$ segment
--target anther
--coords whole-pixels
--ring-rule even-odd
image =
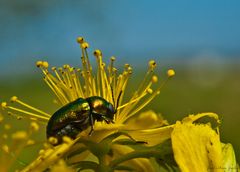
[[[12,96],[14,97],[11,97],[10,101],[12,102],[16,102],[18,100],[17,96]]]
[[[130,67],[130,65],[126,63],[125,66],[126,68]]]
[[[47,61],[43,61],[42,64],[42,65],[44,68],[48,68],[49,65]]]
[[[38,131],[39,129],[39,125],[35,122],[31,122],[30,126],[33,131]]]
[[[83,42],[81,45],[82,48],[85,49],[89,47],[89,44],[87,42]]]
[[[7,108],[7,103],[6,102],[2,102],[1,105],[1,107],[4,108],[2,109]]]
[[[154,69],[157,65],[155,61],[154,60],[150,60],[149,63],[149,67],[150,69]]]
[[[94,51],[94,56],[98,57],[102,56],[102,52],[101,51],[97,49],[97,50]]]
[[[5,153],[9,153],[9,147],[7,145],[3,145],[2,148],[2,149]]]
[[[56,70],[56,67],[53,67],[51,68],[53,72],[54,71]]]
[[[129,66],[127,69],[128,73],[131,74],[132,74],[132,68]]]
[[[37,67],[41,67],[43,63],[42,61],[37,61],[36,64]]]
[[[147,93],[152,94],[153,92],[154,91],[150,88],[148,88],[147,91]]]
[[[167,72],[168,77],[173,77],[175,75],[175,71],[173,69],[169,69]]]
[[[152,78],[152,82],[154,83],[158,82],[158,77],[155,75],[153,75]]]
[[[62,68],[67,69],[71,67],[67,64],[66,64],[62,66],[64,67]]]
[[[80,44],[84,43],[84,38],[82,37],[78,37],[77,40],[78,43]]]
[[[58,139],[54,137],[49,137],[48,141],[49,141],[50,144],[55,145],[58,143]]]
[[[115,61],[117,59],[113,56],[109,59],[111,59],[111,61]]]
[[[39,151],[39,155],[43,155],[45,152],[46,151],[42,149]]]

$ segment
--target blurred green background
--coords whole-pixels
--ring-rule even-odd
[[[90,44],[90,53],[97,48],[101,49],[106,59],[113,55],[117,58],[116,66],[121,69],[125,63],[132,64],[134,71],[130,82],[129,89],[134,90],[136,81],[140,81],[143,73],[147,70],[148,61],[153,59],[157,62],[159,74],[162,78],[166,77],[165,73],[168,68],[176,69],[176,76],[164,88],[161,93],[148,108],[152,109],[163,114],[165,118],[172,122],[179,120],[189,114],[203,112],[217,112],[222,120],[221,131],[222,142],[229,142],[233,144],[239,163],[240,157],[240,140],[239,136],[240,126],[240,76],[240,31],[240,1],[209,1],[205,0],[197,2],[181,1],[138,1],[134,0],[130,1],[123,0],[119,2],[107,0],[89,1],[85,0],[77,1],[34,1],[26,0],[20,1],[14,0],[10,1],[0,0],[0,79],[0,101],[8,100],[12,95],[16,95],[25,101],[48,112],[53,113],[58,107],[52,103],[53,95],[41,79],[41,72],[35,66],[36,60],[47,60],[51,66],[59,66],[67,63],[74,66],[80,66],[80,51],[76,42],[76,36],[84,36]],[[16,127],[20,128],[24,126],[23,122],[15,120]],[[44,130],[39,137],[44,138]]]

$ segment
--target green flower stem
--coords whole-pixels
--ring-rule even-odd
[[[100,172],[104,172],[113,171],[108,165],[106,159],[106,155],[102,155],[104,156],[100,156],[98,157],[99,163],[99,167],[98,171]]]

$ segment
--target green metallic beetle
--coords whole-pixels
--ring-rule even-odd
[[[64,106],[55,112],[51,117],[47,125],[47,138],[54,137],[58,139],[58,144],[62,142],[62,137],[67,136],[73,139],[75,139],[78,134],[82,131],[86,129],[91,125],[91,130],[89,134],[90,136],[93,131],[93,126],[95,121],[104,121],[109,124],[109,123],[113,123],[114,114],[118,111],[116,106],[116,110],[113,105],[109,102],[103,98],[98,96],[93,96],[85,99],[79,98],[72,102]],[[118,97],[117,104],[118,107],[118,103],[121,93],[120,93]]]

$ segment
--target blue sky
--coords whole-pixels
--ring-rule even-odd
[[[10,2],[2,0],[0,6],[0,57],[1,61],[0,66],[1,72],[0,76],[15,72],[22,73],[31,71],[36,60],[45,59],[55,65],[59,65],[67,63],[74,64],[78,63],[80,52],[75,40],[77,36],[84,36],[91,45],[90,52],[97,48],[101,49],[107,57],[114,55],[122,62],[133,61],[140,59],[144,60],[153,57],[161,59],[168,58],[179,58],[186,57],[190,58],[202,52],[213,52],[221,56],[231,58],[238,58],[240,53],[240,1],[236,0],[226,1],[227,0],[175,1],[160,1],[123,0],[119,1],[101,0],[90,1],[86,0],[78,1],[47,1],[35,2],[28,0]]]

